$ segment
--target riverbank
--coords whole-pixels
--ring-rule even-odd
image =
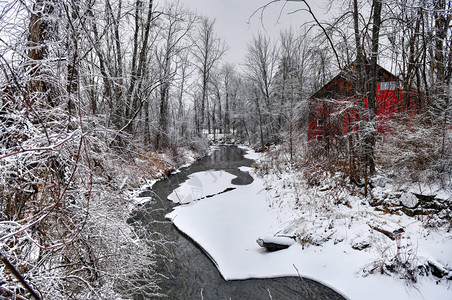
[[[440,278],[434,275],[435,271],[448,272],[452,262],[452,238],[446,227],[427,228],[423,221],[403,215],[387,214],[379,212],[369,205],[358,195],[342,194],[328,185],[317,188],[302,185],[297,173],[287,170],[277,174],[273,173],[257,176],[259,169],[241,168],[251,174],[254,180],[251,185],[237,186],[233,190],[177,207],[167,216],[183,232],[189,236],[209,254],[224,278],[228,280],[288,276],[301,276],[314,279],[331,287],[350,299],[451,299],[452,293],[447,273]],[[256,239],[268,235],[281,235],[294,237],[297,242],[287,249],[276,252],[267,252],[256,243]],[[222,191],[231,186],[229,180],[217,180],[208,184],[210,190]],[[398,239],[392,239],[383,233],[400,229],[404,230]],[[415,281],[409,278],[411,269],[423,267],[425,275],[416,274]],[[395,269],[402,263],[405,270],[390,270],[391,263]],[[249,150],[250,157],[256,158],[260,155]],[[200,180],[206,173],[192,174]],[[190,190],[183,183],[180,188]]]
[[[276,299],[344,299],[330,289],[314,281],[295,277],[268,279],[259,279],[240,281],[225,281],[216,267],[201,248],[191,239],[180,233],[172,223],[163,218],[177,206],[183,207],[192,204],[179,205],[179,199],[188,194],[183,191],[177,191],[178,198],[173,202],[166,200],[179,186],[186,186],[188,191],[193,192],[193,198],[204,197],[211,199],[210,195],[218,192],[215,187],[225,188],[221,182],[233,187],[250,185],[254,179],[248,173],[238,170],[242,166],[252,167],[253,161],[244,157],[244,151],[236,146],[218,146],[211,154],[195,161],[190,167],[182,169],[177,173],[155,183],[151,191],[143,192],[143,196],[150,196],[152,200],[142,205],[134,219],[139,224],[147,229],[159,241],[156,245],[156,252],[161,254],[157,259],[156,273],[159,274],[159,292],[171,299],[222,299],[267,299],[270,293]],[[201,172],[203,181],[192,180]],[[229,177],[227,182],[221,179]],[[222,194],[226,195],[230,191],[226,191]]]
[[[152,151],[139,155],[133,160],[136,168],[143,170],[137,174],[145,174],[140,178],[138,178],[138,183],[139,187],[129,191],[130,197],[132,198],[135,205],[140,205],[152,200],[153,196],[143,196],[143,191],[147,191],[151,190],[154,184],[159,181],[166,178],[172,174],[176,174],[180,172],[181,169],[190,167],[195,161],[213,153],[215,150],[214,146],[209,147],[207,146],[199,149],[183,147],[171,152],[152,152]]]

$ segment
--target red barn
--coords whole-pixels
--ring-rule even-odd
[[[310,112],[308,126],[308,141],[328,139],[329,140],[339,136],[343,136],[357,129],[359,118],[357,112],[359,107],[363,107],[367,110],[367,98],[356,98],[355,88],[356,78],[353,78],[356,70],[356,63],[351,64],[310,97]],[[380,133],[386,130],[385,124],[387,120],[393,117],[397,112],[408,111],[414,112],[414,97],[410,94],[407,101],[403,99],[403,91],[400,87],[399,79],[394,75],[380,66],[378,66],[377,73],[377,120],[379,121],[378,130]]]

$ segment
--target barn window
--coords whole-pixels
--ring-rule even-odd
[[[318,141],[322,141],[324,137],[322,136],[324,135],[316,135],[316,140]]]
[[[380,90],[395,90],[398,86],[398,82],[396,81],[392,81],[388,82],[381,82],[380,85]]]
[[[317,119],[317,127],[323,127],[324,125],[324,120],[322,119]]]

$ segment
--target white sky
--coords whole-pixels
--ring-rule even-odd
[[[251,39],[252,35],[260,32],[267,32],[274,40],[278,36],[281,29],[291,27],[297,30],[303,23],[313,21],[309,14],[301,11],[290,15],[288,13],[298,9],[305,8],[304,4],[300,3],[287,3],[278,21],[278,17],[283,7],[283,2],[273,4],[266,9],[263,18],[263,22],[261,22],[261,14],[259,13],[254,16],[249,20],[253,12],[271,0],[182,0],[181,2],[187,7],[200,14],[216,20],[214,28],[218,36],[225,40],[229,47],[229,51],[226,54],[225,60],[233,63],[240,64],[243,60],[245,56],[247,44]],[[315,12],[320,13],[324,11],[317,8],[325,1],[321,0],[313,0],[311,6]],[[318,18],[323,19],[321,14]]]

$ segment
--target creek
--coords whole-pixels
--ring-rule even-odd
[[[289,277],[266,279],[255,279],[231,281],[225,281],[214,264],[198,245],[193,242],[190,238],[180,233],[171,222],[165,220],[165,215],[171,211],[173,207],[177,205],[167,200],[168,195],[182,183],[193,173],[212,170],[225,171],[237,176],[231,183],[237,185],[252,184],[253,179],[248,173],[238,170],[242,166],[252,166],[253,160],[244,158],[245,151],[235,146],[218,146],[218,150],[194,163],[189,168],[184,168],[178,173],[170,175],[169,177],[154,184],[151,190],[143,191],[140,196],[145,197],[152,196],[154,200],[147,203],[134,218],[144,224],[155,239],[164,241],[156,244],[156,252],[162,255],[157,258],[156,270],[161,278],[159,285],[161,289],[160,293],[167,295],[169,299],[345,299],[340,295],[328,287],[310,279],[294,277]]]

